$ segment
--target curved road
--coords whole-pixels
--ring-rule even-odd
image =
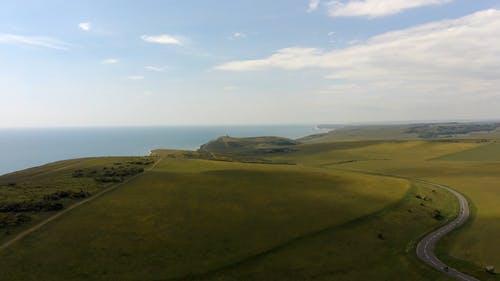
[[[479,281],[478,279],[460,272],[453,268],[449,267],[435,256],[434,251],[436,243],[444,236],[451,232],[465,223],[469,217],[470,213],[468,201],[463,195],[452,189],[446,186],[422,180],[417,180],[420,182],[432,185],[439,188],[444,189],[450,192],[458,199],[460,207],[458,216],[454,220],[442,227],[424,237],[418,244],[416,250],[417,256],[423,261],[432,267],[459,280],[470,281]]]

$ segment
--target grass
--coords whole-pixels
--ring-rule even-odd
[[[490,149],[488,144],[475,144],[470,142],[459,144],[450,142],[442,144],[450,147],[437,150],[435,150],[435,143],[423,144],[420,157],[406,157],[406,152],[400,153],[401,148],[408,147],[409,143],[394,143],[387,145],[386,156],[394,159],[384,161],[370,160],[332,164],[326,167],[337,167],[367,171],[374,171],[409,177],[426,179],[451,186],[467,196],[476,208],[474,220],[470,225],[452,235],[448,240],[444,242],[440,252],[447,254],[442,256],[459,268],[465,264],[470,272],[475,272],[476,276],[481,276],[485,279],[481,274],[485,266],[490,265],[500,268],[500,245],[494,242],[500,232],[500,186],[496,183],[500,182],[499,162],[469,161],[472,158],[479,159],[485,149]],[[454,155],[455,161],[439,161],[443,159],[448,159],[449,156],[439,157],[446,151],[445,155]],[[381,153],[379,144],[372,153]],[[456,149],[462,149],[466,152],[451,152]],[[467,161],[458,161],[458,155],[462,155],[462,159]],[[473,151],[478,152],[479,155],[472,155]],[[440,159],[430,161],[425,159]],[[468,155],[464,159],[463,155]]]
[[[500,161],[500,144],[495,142],[496,143],[489,143],[481,146],[466,150],[450,154],[440,157],[439,157],[434,160],[449,161],[487,161],[485,162],[492,161]]]
[[[353,163],[367,161],[378,163],[383,166],[385,162],[389,162],[398,160],[415,161],[415,160],[422,161],[439,156],[461,151],[481,146],[481,144],[473,141],[464,142],[446,141],[435,141],[431,142],[425,141],[357,141],[353,142],[309,144],[296,146],[297,151],[290,153],[272,155],[271,159],[283,161],[294,161],[305,165],[320,166],[335,164]]]
[[[208,149],[196,152],[161,150],[152,152],[163,159],[158,166],[83,207],[76,209],[27,237],[0,254],[0,279],[17,280],[364,280],[426,280],[451,280],[417,260],[413,250],[421,235],[441,225],[454,216],[457,206],[454,197],[449,193],[421,183],[410,183],[406,180],[363,172],[368,171],[424,179],[451,186],[468,196],[474,205],[474,221],[438,245],[438,253],[447,262],[485,280],[499,280],[483,272],[483,266],[493,265],[500,269],[500,245],[494,242],[500,231],[500,194],[498,185],[500,162],[464,161],[463,152],[478,157],[490,144],[473,140],[444,140],[440,141],[366,141],[295,144],[292,150],[261,151],[270,147],[252,144],[244,148],[244,157],[233,151],[229,154],[218,145],[216,153]],[[75,169],[87,170],[88,163],[69,162],[53,164],[18,174],[18,180],[34,183],[61,178],[69,182],[68,174]],[[435,220],[432,215],[435,210],[440,210],[446,220]],[[250,159],[261,160],[260,164],[236,162]],[[455,161],[442,161],[448,157],[456,157]],[[416,195],[432,199],[425,201]],[[277,163],[296,163],[282,166]],[[12,180],[4,178],[5,185]]]
[[[333,126],[335,129],[329,132],[308,136],[298,140],[305,143],[321,143],[344,142],[375,140],[379,141],[410,140],[440,140],[459,140],[463,139],[480,140],[498,140],[500,137],[500,128],[498,128],[498,123],[492,122],[472,123],[467,122],[463,123],[446,123],[424,124],[406,124],[384,125],[359,125]]]
[[[155,169],[144,174],[111,193],[97,199],[84,207],[75,210],[26,238],[0,254],[2,280],[156,280],[187,277],[216,270],[249,258],[290,241],[342,225],[357,218],[365,216],[398,202],[409,190],[408,182],[402,180],[337,171],[290,166],[247,164],[193,159],[165,158]]]
[[[284,247],[278,247],[255,258],[228,268],[214,272],[207,276],[201,276],[200,280],[365,280],[401,280],[401,275],[406,280],[453,280],[443,275],[430,269],[414,259],[414,248],[420,234],[442,223],[431,219],[431,213],[434,208],[440,208],[447,218],[451,218],[455,211],[456,206],[451,195],[443,191],[432,192],[433,189],[425,185],[419,184],[413,186],[401,201],[379,211],[301,238],[293,241]],[[424,207],[420,205],[421,201],[416,198],[416,194],[434,199]]]
[[[409,125],[362,125],[358,126],[347,126],[336,129],[327,133],[300,138],[299,141],[307,143],[321,143],[344,142],[375,140],[411,140],[418,139],[417,135],[407,133]]]
[[[152,159],[141,157],[105,157],[101,158],[90,158],[61,161],[13,173],[0,177],[0,242],[10,239],[13,235],[47,217],[66,206],[90,196],[107,187],[123,180],[151,164]]]
[[[284,147],[285,148],[293,147],[298,144],[298,142],[290,139],[278,137],[261,137],[239,138],[234,138],[227,136],[208,142],[200,147],[200,151],[209,151],[214,153],[223,152],[228,154],[232,154],[236,153],[243,155],[249,151],[251,152],[260,151],[264,153],[268,152],[272,152],[274,150],[282,151]]]

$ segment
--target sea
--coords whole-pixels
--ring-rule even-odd
[[[61,160],[76,158],[102,156],[139,156],[148,155],[150,150],[162,148],[196,150],[201,145],[220,136],[228,135],[234,137],[271,136],[280,136],[294,139],[317,133],[316,125],[267,125],[265,126],[172,126],[150,127],[127,127],[63,128],[16,128],[0,129],[0,175]]]

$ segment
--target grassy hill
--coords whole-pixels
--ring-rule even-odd
[[[200,147],[199,151],[204,151],[216,153],[235,154],[243,154],[250,153],[254,154],[257,153],[284,152],[292,150],[294,146],[300,143],[297,141],[280,137],[262,137],[240,138],[225,136],[209,142]]]
[[[469,139],[479,140],[484,139],[500,139],[500,123],[494,122],[452,122],[450,123],[434,123],[412,124],[384,125],[348,125],[344,126],[332,125],[333,126],[323,125],[319,127],[323,129],[330,129],[330,132],[309,136],[299,139],[300,142],[307,143],[326,143],[346,141],[381,141],[410,140]]]
[[[33,224],[81,200],[88,198],[106,188],[123,182],[136,175],[141,173],[153,163],[154,159],[147,157],[104,157],[100,158],[90,158],[61,161],[5,175],[0,177],[0,243],[11,238],[12,234]]]
[[[353,223],[360,218],[389,207],[408,195],[410,185],[403,180],[345,172],[290,166],[249,164],[195,159],[163,158],[157,167],[132,180],[115,191],[91,202],[86,206],[75,210],[0,253],[2,277],[8,280],[157,280],[173,278],[189,279],[193,276],[219,271],[262,255],[272,249],[329,231]],[[376,242],[379,229],[371,229],[370,239]],[[312,276],[316,270],[312,269],[308,274]],[[428,216],[427,221],[432,223],[433,219]],[[330,257],[324,256],[325,261]]]
[[[497,157],[498,146],[494,142],[472,141],[430,141],[356,142],[338,144],[315,144],[305,145],[294,153],[272,156],[278,159],[294,158],[297,164],[319,166],[331,169],[344,169],[356,171],[368,171],[429,180],[451,186],[469,197],[474,207],[474,217],[472,222],[439,245],[440,257],[449,263],[467,271],[483,280],[499,280],[498,276],[489,275],[484,273],[484,267],[491,265],[500,268],[499,246],[491,242],[500,234],[500,188],[498,184],[500,180],[500,162]]]
[[[495,218],[500,218],[499,197],[500,191],[498,170],[500,161],[497,144],[493,141],[486,142],[482,139],[478,140],[444,140],[435,141],[363,141],[328,143],[308,143],[296,146],[294,151],[269,155],[269,159],[284,161],[295,161],[298,165],[320,167],[327,169],[346,169],[354,171],[366,171],[403,176],[411,178],[420,178],[450,185],[469,197],[474,207],[474,220],[463,230],[455,234],[440,245],[439,250],[442,258],[453,264],[470,272],[482,280],[499,280],[494,276],[485,274],[483,268],[490,265],[500,268],[500,260],[497,254],[500,248],[491,244],[500,231],[500,226]]]
[[[480,161],[496,144],[473,140],[409,141],[369,141],[302,143],[282,138],[266,137],[241,139],[222,137],[203,146],[197,151],[155,150],[150,158],[98,158],[64,161],[0,177],[0,198],[17,198],[10,193],[17,186],[21,202],[43,199],[47,195],[72,187],[92,194],[119,183],[119,188],[75,209],[0,252],[0,280],[365,280],[427,280],[451,280],[445,276],[430,269],[415,258],[414,248],[420,236],[454,218],[458,204],[450,193],[410,179],[420,178],[449,185],[470,197],[474,208],[474,221],[437,246],[441,258],[482,280],[498,280],[497,276],[486,274],[483,269],[487,264],[500,268],[499,246],[492,242],[500,231],[500,208],[498,162]],[[32,220],[3,229],[4,241],[56,211],[34,212]],[[116,183],[101,179],[117,177],[119,169],[144,167],[143,172],[125,177]],[[81,198],[63,198],[64,207]],[[435,219],[436,209],[443,215],[443,219]],[[256,163],[248,163],[250,159],[261,161]],[[475,157],[477,161],[462,161]],[[278,163],[293,163],[297,165],[282,165]],[[152,161],[158,161],[151,170]]]
[[[482,161],[486,162],[495,161],[500,161],[500,144],[495,142],[496,143],[489,143],[476,147],[470,149],[449,154],[437,158],[434,160],[449,161]]]

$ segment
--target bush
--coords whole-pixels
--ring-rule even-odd
[[[47,200],[42,201],[30,201],[11,203],[6,203],[0,204],[0,213],[8,213],[15,212],[13,213],[24,212],[30,212],[51,211],[55,211],[63,209],[63,204],[59,203],[51,202]]]
[[[435,210],[434,209],[433,214],[434,219],[439,220],[445,219],[444,218],[444,217],[441,212],[440,210]]]
[[[75,191],[70,190],[68,191],[59,191],[44,196],[44,200],[58,200],[67,198],[76,199],[80,199],[88,197],[91,194],[82,190],[81,190],[77,192]]]
[[[384,237],[383,233],[378,233],[377,238],[380,240],[385,240],[385,235]]]
[[[24,214],[20,214],[10,213],[8,214],[0,217],[0,229],[9,227],[14,226],[18,226],[24,223],[31,221],[31,217]]]
[[[486,272],[492,274],[496,274],[495,269],[495,267],[493,266],[486,266],[485,269]]]
[[[79,169],[80,170],[75,170],[72,175],[72,177],[76,178],[80,178],[85,176],[83,170]]]
[[[123,181],[123,179],[119,177],[113,176],[103,176],[105,177],[100,177],[96,178],[96,181],[103,183],[118,183]]]
[[[144,165],[146,166],[151,164],[155,161],[149,160],[138,160],[134,161],[130,161],[126,162],[129,164],[136,165]],[[189,154],[191,154],[190,152]]]

